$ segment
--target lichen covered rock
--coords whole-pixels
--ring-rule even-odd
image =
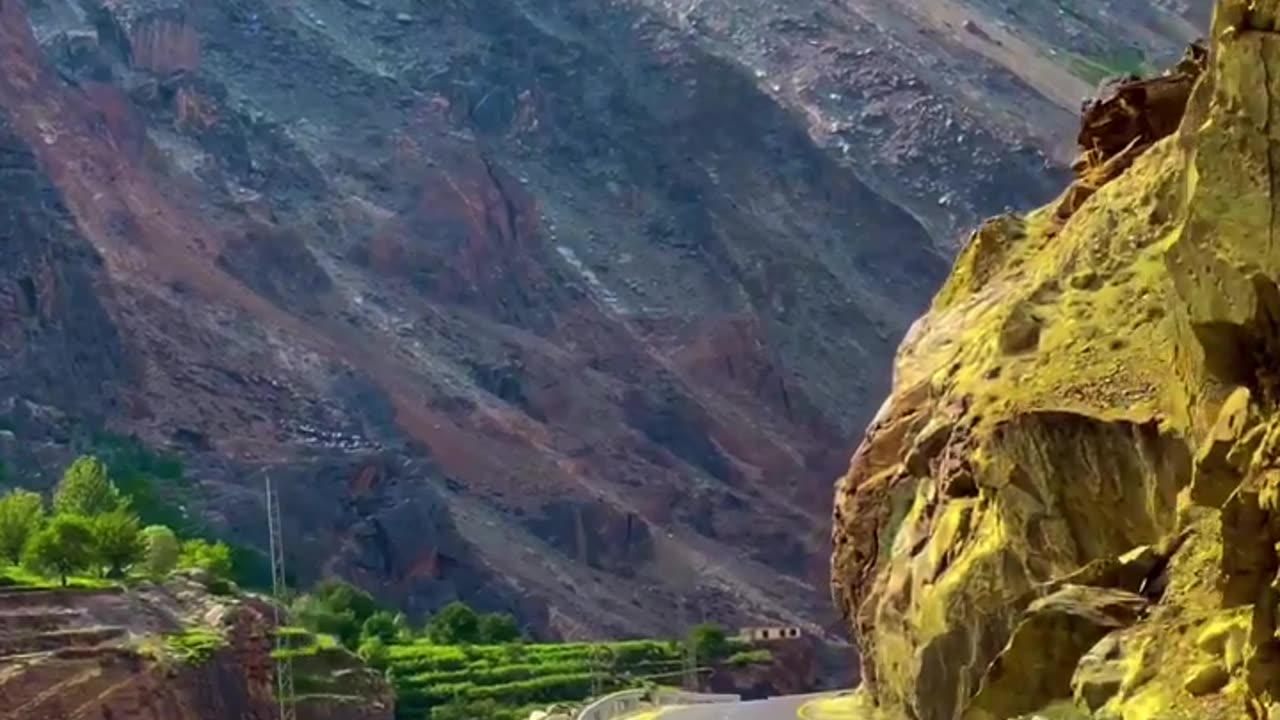
[[[832,591],[862,649],[864,692],[891,716],[925,720],[992,720],[1069,707],[1080,717],[1133,719],[1265,718],[1280,698],[1280,550],[1280,206],[1273,194],[1280,181],[1280,90],[1280,2],[1231,1],[1218,5],[1208,57],[1197,53],[1176,72],[1189,95],[1154,105],[1151,111],[1183,113],[1179,124],[1162,117],[1133,124],[1144,132],[1119,167],[1113,167],[1064,213],[1061,201],[1023,217],[998,217],[976,232],[926,315],[914,326],[898,355],[893,390],[836,489]]]

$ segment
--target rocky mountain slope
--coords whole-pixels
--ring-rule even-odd
[[[1061,135],[1097,76],[1178,55],[1205,4],[837,1],[833,2],[378,0],[2,0],[0,7],[0,443],[12,476],[34,486],[100,427],[182,454],[200,489],[193,508],[227,536],[265,546],[260,480],[269,472],[283,490],[290,561],[301,583],[333,571],[421,613],[460,595],[483,609],[516,609],[535,631],[567,635],[665,632],[704,613],[730,623],[759,617],[818,626],[829,618],[825,593],[829,486],[887,383],[891,350],[943,276],[950,247],[982,215],[1044,201],[1066,177]]]
[[[1214,20],[1211,52],[1158,79],[1124,85],[1086,111],[1081,143],[1094,151],[1060,201],[1026,215],[1008,215],[984,224],[961,253],[952,274],[899,352],[893,394],[872,426],[837,493],[834,568],[835,595],[861,644],[867,693],[890,717],[979,720],[1025,717],[1155,719],[1280,718],[1280,486],[1276,472],[1278,284],[1275,109],[1280,101],[1280,3],[1222,0]]]

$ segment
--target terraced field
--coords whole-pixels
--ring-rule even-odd
[[[672,642],[643,640],[593,644],[517,644],[497,646],[442,646],[421,642],[391,646],[387,654],[389,674],[397,693],[397,717],[422,719],[431,709],[454,702],[492,702],[501,707],[521,710],[558,703],[577,703],[595,694],[652,681],[669,681],[680,676],[682,665],[682,646]]]

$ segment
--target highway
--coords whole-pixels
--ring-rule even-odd
[[[763,700],[732,703],[697,705],[654,709],[627,716],[624,720],[871,720],[871,716],[858,708],[858,703],[851,697],[826,694],[778,697]]]

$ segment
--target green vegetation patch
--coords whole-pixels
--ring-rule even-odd
[[[737,652],[733,654],[728,658],[727,662],[734,667],[745,667],[755,665],[769,665],[773,660],[772,653],[766,649],[756,649]]]
[[[1107,56],[1089,57],[1069,52],[1061,53],[1065,57],[1066,67],[1071,73],[1092,84],[1098,84],[1109,78],[1128,75],[1146,76],[1152,74],[1155,70],[1140,50],[1134,49],[1116,53]]]
[[[47,589],[57,588],[61,586],[60,580],[47,577],[19,566],[0,567],[0,588]],[[66,587],[85,589],[103,589],[117,587],[119,583],[105,578],[80,575],[73,575],[68,577]]]
[[[401,718],[419,718],[429,712],[432,720],[447,719],[462,711],[479,712],[491,704],[500,711],[559,703],[583,702],[593,694],[639,686],[649,679],[680,675],[684,650],[679,642],[640,640],[599,643],[475,645],[467,646],[441,645],[421,640],[386,647],[387,674],[396,689],[398,713]],[[489,718],[489,714],[469,716]]]
[[[226,645],[226,641],[223,636],[211,630],[203,628],[192,628],[184,631],[163,636],[162,644],[166,654],[188,664],[201,664],[209,660],[213,654]]]

